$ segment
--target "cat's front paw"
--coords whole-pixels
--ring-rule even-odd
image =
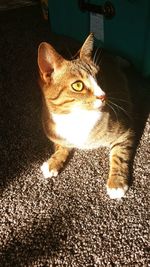
[[[111,199],[122,199],[120,198],[124,197],[125,194],[128,189],[128,186],[127,185],[122,188],[109,188],[107,185],[107,193]]]
[[[114,179],[108,179],[107,186],[107,193],[111,199],[121,199],[126,193],[128,189],[128,186],[126,182],[124,181],[122,180],[124,179],[118,179],[112,178]],[[120,180],[122,181],[119,181]]]
[[[55,177],[58,175],[58,171],[55,169],[50,170],[49,168],[49,164],[46,162],[44,162],[41,167],[41,170],[43,174],[44,178],[48,178]]]

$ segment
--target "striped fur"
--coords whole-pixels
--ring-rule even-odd
[[[131,103],[126,80],[115,58],[109,55],[104,54],[99,66],[92,61],[93,35],[89,35],[82,47],[77,58],[69,61],[65,59],[55,51],[53,47],[46,43],[41,43],[38,52],[38,62],[40,74],[40,83],[43,96],[43,109],[42,118],[44,131],[49,139],[53,141],[55,145],[55,149],[54,153],[48,161],[42,165],[42,170],[45,177],[56,176],[59,171],[62,167],[68,156],[71,149],[77,147],[84,149],[93,149],[102,146],[106,146],[110,148],[110,169],[107,184],[107,192],[111,198],[119,198],[123,197],[128,188],[129,180],[129,168],[132,158],[134,134],[132,127]],[[75,92],[72,86],[77,80],[83,84],[83,89]]]

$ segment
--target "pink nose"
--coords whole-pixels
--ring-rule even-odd
[[[103,95],[97,96],[97,98],[101,100],[103,103],[106,99],[106,95],[105,94]]]

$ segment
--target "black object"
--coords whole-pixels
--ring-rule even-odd
[[[81,11],[87,11],[100,14],[104,15],[106,18],[111,19],[115,14],[115,9],[113,5],[110,1],[106,1],[104,5],[101,5],[91,4],[87,2],[84,1],[86,0],[78,0],[78,4]]]

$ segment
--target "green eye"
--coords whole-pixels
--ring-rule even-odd
[[[71,85],[74,90],[77,91],[82,91],[84,86],[82,81],[77,81],[75,82]]]

